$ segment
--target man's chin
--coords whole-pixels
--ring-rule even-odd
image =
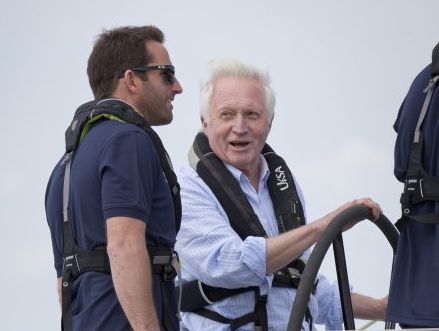
[[[148,123],[152,126],[161,126],[166,125],[171,123],[173,119],[173,115],[171,114],[166,118],[165,118],[158,120],[153,123]]]

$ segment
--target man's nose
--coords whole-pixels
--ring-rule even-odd
[[[172,91],[176,94],[181,94],[183,91],[183,89],[180,83],[176,77],[175,79],[172,87]]]
[[[248,129],[247,121],[245,117],[241,114],[238,114],[235,118],[233,123],[233,127],[232,128],[234,133],[239,134],[243,134],[247,133]]]

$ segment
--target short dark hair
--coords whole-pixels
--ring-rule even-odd
[[[110,96],[114,91],[116,87],[118,77],[130,68],[146,65],[151,61],[151,56],[145,48],[145,42],[149,41],[164,42],[164,35],[162,31],[156,27],[151,25],[138,27],[130,26],[120,27],[110,30],[104,30],[98,37],[88,60],[87,73],[89,78],[89,82],[94,95],[95,99],[99,99]]]

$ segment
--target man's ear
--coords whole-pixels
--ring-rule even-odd
[[[203,131],[207,136],[207,130],[208,122],[205,120],[203,116],[200,117],[200,118],[202,126]]]
[[[132,93],[137,93],[137,91],[139,87],[139,77],[135,75],[133,71],[129,70],[127,70],[124,75],[123,80],[128,90]]]
[[[271,128],[274,118],[275,115],[273,114],[271,121],[270,119],[269,125],[270,129],[271,129]]]

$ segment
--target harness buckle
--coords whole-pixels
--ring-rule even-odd
[[[162,274],[162,279],[165,281],[172,281],[176,277],[178,273],[177,269],[179,266],[179,261],[177,253],[175,251],[170,255],[155,255],[152,263],[153,265],[162,266],[161,272]]]
[[[421,198],[424,198],[423,185],[422,186],[423,180],[423,178],[417,179],[419,178],[412,178],[410,179],[406,179],[404,183],[404,192],[410,194],[410,195],[419,194]]]
[[[407,192],[411,191],[412,192],[416,191],[418,184],[418,179],[414,178],[410,179],[406,179],[404,182],[404,191]]]
[[[166,281],[171,281],[177,276],[177,272],[174,267],[170,264],[165,264],[163,270],[163,280]]]
[[[299,270],[295,268],[291,267],[288,267],[287,269],[290,277],[294,279],[295,278],[300,278],[301,274]]]
[[[171,191],[174,196],[177,196],[178,195],[180,191],[180,187],[178,183],[176,185],[172,186]]]
[[[419,181],[416,177],[415,179],[406,179],[405,182],[405,190],[407,191],[411,191],[413,195],[417,190],[422,199],[423,198],[424,198],[423,188],[422,184],[423,180],[423,178],[420,178]]]
[[[73,255],[69,255],[62,258],[63,262],[62,271],[63,274],[68,271],[69,271],[73,274],[71,275],[74,276],[81,270],[79,264],[77,256],[77,254],[71,254]]]
[[[423,182],[424,178],[409,178],[404,181],[404,186],[403,201],[401,201],[403,205],[410,205],[417,200],[423,199],[424,197]],[[410,213],[410,208],[404,206],[403,211],[406,214]]]

